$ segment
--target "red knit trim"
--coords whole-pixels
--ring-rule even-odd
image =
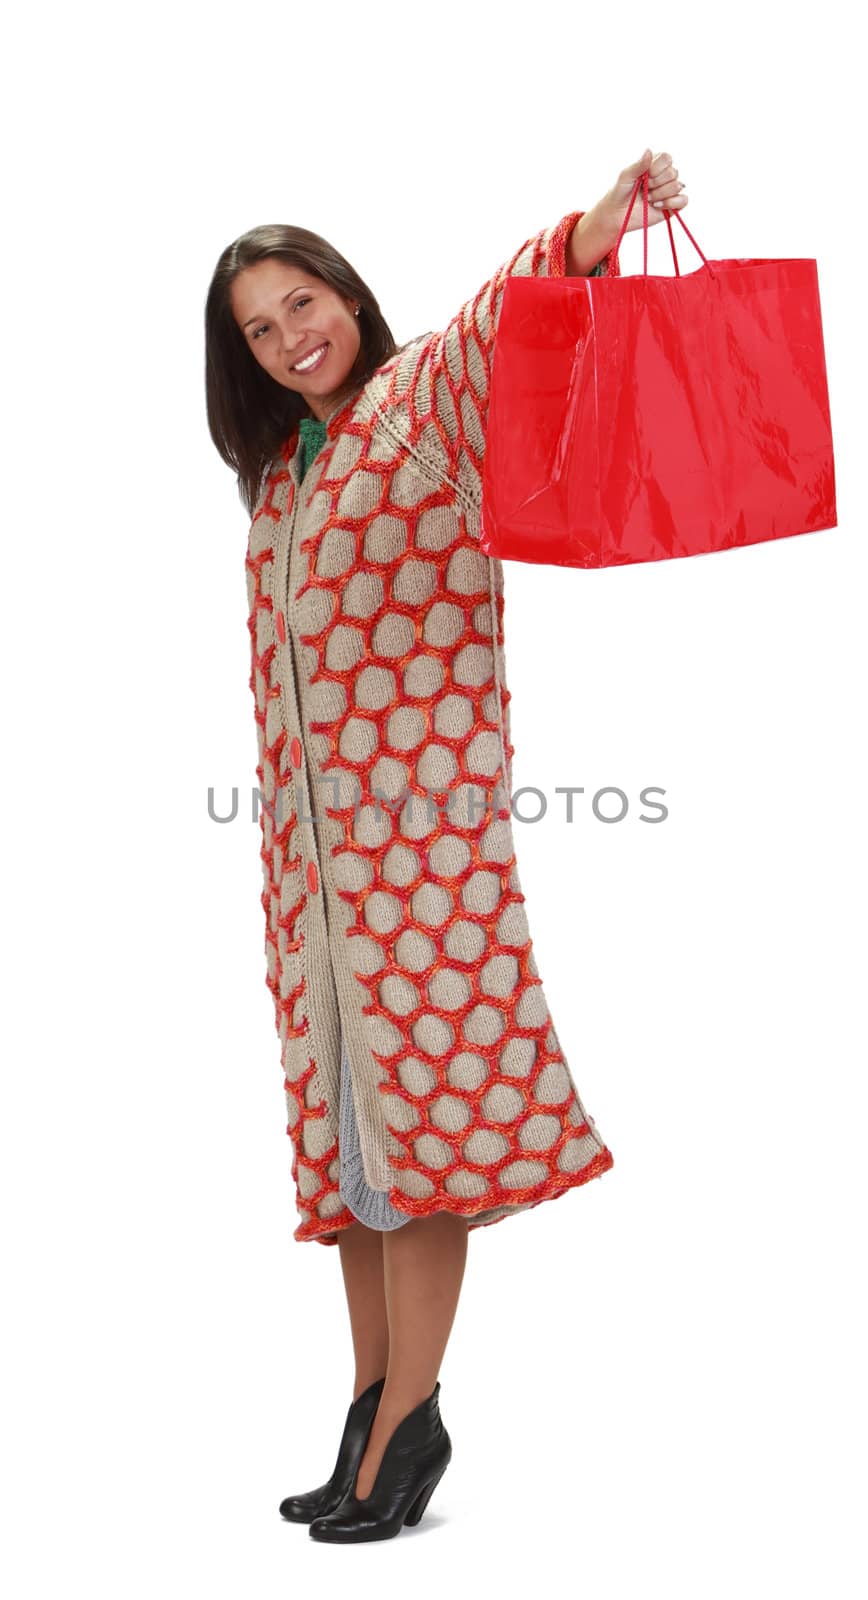
[[[561,277],[566,275],[566,250],[568,240],[573,228],[585,213],[581,210],[567,214],[556,226],[549,243],[548,258],[549,277]],[[613,248],[604,258],[606,265],[606,276],[621,276],[619,260]]]
[[[566,248],[569,237],[575,225],[585,213],[582,210],[566,214],[553,230],[548,247],[548,276],[553,277],[562,277],[566,275]]]
[[[427,1215],[437,1212],[445,1212],[466,1217],[468,1232],[480,1227],[492,1226],[507,1219],[509,1212],[481,1221],[476,1214],[481,1210],[491,1209],[490,1202],[459,1201],[447,1196],[423,1203],[428,1209],[422,1209],[419,1202],[413,1202],[401,1192],[393,1189],[389,1193],[389,1199],[394,1208],[412,1216]],[[552,1182],[526,1203],[525,1209],[531,1210],[541,1203],[560,1199],[571,1190],[601,1176],[614,1166],[613,1156],[606,1146],[581,1170],[558,1185]],[[336,1245],[341,1232],[358,1220],[348,1209],[327,1220],[316,1219],[300,1225],[293,1234],[294,1240],[301,1242],[311,1240],[326,1245]],[[512,1205],[520,1203],[513,1194]]]

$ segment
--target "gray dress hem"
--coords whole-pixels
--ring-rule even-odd
[[[352,1097],[350,1066],[342,1039],[340,1083],[339,1149],[340,1171],[339,1189],[342,1199],[359,1222],[378,1231],[393,1231],[411,1220],[411,1216],[393,1207],[386,1193],[372,1189],[365,1178],[358,1129]]]

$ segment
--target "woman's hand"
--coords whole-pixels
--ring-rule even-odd
[[[648,223],[650,227],[663,221],[667,212],[684,210],[688,202],[684,186],[668,152],[653,154],[648,148],[639,160],[625,168],[607,194],[580,218],[570,237],[567,247],[567,271],[569,275],[588,275],[598,261],[613,249],[618,239],[636,181],[642,173],[648,171]],[[640,184],[624,233],[643,227],[643,198]]]
[[[647,170],[649,179],[648,188],[648,227],[663,222],[666,211],[684,210],[688,202],[684,183],[679,180],[678,170],[672,163],[672,156],[665,152],[654,155],[648,148],[641,158],[623,170],[613,186],[598,204],[601,225],[611,237],[612,246],[618,238],[636,180]],[[625,231],[629,232],[643,227],[643,197],[640,185]]]

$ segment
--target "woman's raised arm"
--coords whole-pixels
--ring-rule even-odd
[[[567,245],[575,225],[585,213],[574,211],[530,237],[459,310],[442,332],[430,332],[411,342],[390,367],[389,406],[402,413],[402,425],[411,443],[431,460],[476,503],[480,500],[492,359],[504,289],[510,275],[567,276]],[[607,255],[588,275],[605,275],[613,263]]]

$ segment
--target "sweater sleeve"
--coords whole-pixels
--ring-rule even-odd
[[[458,486],[472,503],[480,503],[492,360],[504,290],[509,275],[565,277],[567,240],[583,212],[570,212],[555,224],[532,235],[459,310],[442,332],[427,334],[407,345],[396,363],[389,400],[391,405],[402,412],[402,422],[412,447],[432,466]],[[613,251],[597,264],[589,276],[619,275],[619,268]]]

